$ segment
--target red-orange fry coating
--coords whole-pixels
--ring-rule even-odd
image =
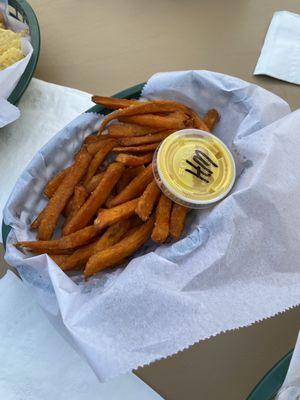
[[[63,181],[58,188],[47,204],[43,211],[43,217],[39,224],[38,231],[38,238],[41,240],[48,240],[51,238],[57,224],[60,215],[66,204],[68,200],[72,195],[75,188],[86,172],[91,159],[91,157],[86,150],[82,150],[78,156],[69,173],[65,177]]]
[[[158,133],[158,129],[154,128],[148,127],[132,124],[126,124],[114,123],[108,126],[108,133],[109,137],[119,138],[126,137],[135,137],[142,136],[150,134]]]
[[[131,225],[130,220],[125,220],[116,223],[109,227],[97,241],[90,244],[82,247],[78,249],[71,255],[60,265],[63,270],[66,271],[76,267],[83,266],[88,260],[95,252],[100,251],[113,245],[118,242],[123,235],[128,231]]]
[[[128,184],[133,179],[140,173],[144,170],[144,166],[142,164],[142,166],[130,168],[125,169],[123,173],[116,186],[117,192],[118,193],[120,193]]]
[[[204,121],[200,118],[198,114],[192,110],[189,110],[189,114],[191,117],[193,122],[193,126],[198,129],[203,130],[209,132],[209,130],[207,126]]]
[[[169,130],[171,129],[176,130],[184,128],[185,124],[188,119],[187,115],[180,111],[178,111],[165,115],[147,114],[119,117],[119,120],[126,123],[133,123],[139,125],[146,126],[154,128],[161,130]]]
[[[163,140],[172,133],[175,131],[173,130],[166,130],[168,131],[164,131],[154,134],[136,137],[126,137],[119,139],[118,138],[119,145],[124,146],[133,146],[146,144],[151,143],[160,142]]]
[[[62,266],[60,265],[67,260],[70,256],[69,255],[55,254],[48,254],[51,259],[52,257],[52,259],[58,266]]]
[[[220,117],[220,116],[217,110],[215,109],[210,109],[206,114],[203,119],[203,121],[207,126],[210,132],[211,131],[212,131],[217,122],[219,121]]]
[[[113,266],[117,263],[121,262],[125,258],[132,254],[149,239],[152,229],[153,229],[154,219],[150,218],[147,222],[143,224],[135,230],[132,234],[126,235],[121,241],[114,245],[93,255],[88,261],[85,268],[84,272],[84,276],[88,277],[103,269]]]
[[[102,229],[115,223],[121,220],[127,219],[134,214],[138,203],[138,199],[134,199],[114,207],[108,209],[104,209],[100,211],[97,217],[94,222],[98,229]]]
[[[138,216],[144,221],[145,221],[149,218],[151,214],[155,204],[160,195],[160,190],[155,181],[156,180],[152,180],[148,185],[142,195],[138,200],[137,206],[135,211]]]
[[[87,243],[90,241],[98,234],[99,230],[95,225],[91,225],[69,235],[56,240],[34,241],[28,241],[18,242],[14,245],[28,248],[33,250],[46,249],[46,251],[56,249],[54,250],[62,249],[60,250],[68,249],[72,249],[78,247]]]
[[[95,190],[98,185],[102,179],[104,175],[104,171],[93,176],[89,182],[85,185],[85,189],[90,193]]]
[[[148,184],[153,178],[152,166],[151,164],[147,167],[137,176],[118,194],[114,197],[110,203],[110,208],[115,206],[133,199],[140,195],[144,190]]]
[[[170,217],[172,205],[172,201],[162,193],[160,197],[156,211],[154,228],[151,236],[152,240],[158,243],[164,243],[167,238],[169,234],[170,224]]]
[[[97,153],[95,155],[92,160],[90,164],[86,175],[84,179],[84,185],[88,184],[88,183],[95,174],[98,169],[106,157],[115,146],[116,145],[116,141],[112,139],[110,140],[106,140],[101,142],[101,147]]]
[[[107,115],[100,126],[99,133],[101,133],[109,122],[114,119],[119,119],[120,121],[122,117],[133,116],[144,114],[163,113],[167,113],[181,111],[186,112],[187,108],[183,105],[174,101],[168,100],[156,100],[154,101],[138,102],[126,108],[120,109],[113,112]]]
[[[88,225],[91,220],[101,206],[103,205],[122,174],[125,167],[120,163],[113,163],[108,166],[102,179],[96,189],[92,192],[90,196],[80,209],[63,229],[63,235],[67,235],[80,229]]]
[[[71,166],[57,173],[46,185],[44,189],[44,195],[49,198],[51,198],[70,170],[71,168]]]
[[[64,225],[66,225],[70,220],[79,210],[89,195],[89,193],[85,188],[84,186],[80,185],[75,187],[74,194],[71,204],[71,209],[65,221]]]
[[[95,155],[104,147],[107,146],[109,147],[109,144],[106,143],[108,140],[110,144],[113,139],[114,141],[114,138],[107,137],[109,136],[107,135],[97,135],[99,136],[95,136],[99,139],[96,141],[94,141],[85,145],[86,148],[89,153],[90,154],[94,156]]]
[[[116,157],[116,161],[121,163],[127,166],[132,167],[140,166],[145,164],[149,164],[151,162],[153,157],[153,153],[149,153],[144,155],[138,156],[130,154],[121,153]]]
[[[173,204],[170,221],[170,236],[177,240],[179,239],[183,231],[185,224],[186,217],[188,209],[185,207],[176,203],[173,203]]]
[[[126,108],[139,102],[137,100],[133,100],[118,98],[108,97],[95,95],[93,96],[92,97],[92,101],[97,104],[101,105],[109,109],[113,109],[114,110],[122,108]]]
[[[152,143],[144,145],[138,146],[120,147],[114,147],[113,151],[118,152],[122,152],[135,153],[139,154],[140,153],[147,153],[153,151],[158,147],[160,143],[158,142],[154,143]]]

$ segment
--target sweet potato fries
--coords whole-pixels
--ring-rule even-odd
[[[187,106],[172,100],[142,101],[93,96],[92,100],[106,108],[114,110],[103,119],[98,134],[85,138],[80,149],[74,156],[74,162],[51,178],[44,188],[44,194],[49,200],[46,206],[31,224],[31,228],[37,230],[37,241],[19,242],[15,244],[35,254],[47,253],[64,272],[74,268],[82,268],[86,278],[104,269],[120,265],[150,238],[158,243],[163,243],[169,238],[179,240],[184,229],[187,212],[186,208],[173,202],[161,192],[155,181],[152,170],[153,152],[165,138],[176,130],[189,127],[211,131],[219,120],[219,113],[214,109],[208,110],[207,114],[202,118]],[[59,235],[57,239],[52,239],[55,230]],[[61,231],[59,220],[65,218]]]

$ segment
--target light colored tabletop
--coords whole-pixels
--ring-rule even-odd
[[[253,77],[253,73],[273,11],[286,10],[300,13],[300,4],[298,0],[218,0],[113,0],[109,1],[99,0],[30,0],[39,18],[42,35],[42,49],[36,75],[40,79],[80,89],[95,94],[110,95],[132,85],[145,81],[154,73],[160,71],[191,69],[207,69],[232,75],[258,84],[286,99],[294,110],[299,107],[300,87],[266,77]],[[298,307],[283,314],[242,330],[226,333],[195,345],[187,350],[167,359],[152,364],[137,371],[137,375],[168,400],[197,399],[214,400],[219,399],[242,400],[268,369],[294,345],[300,324],[300,313]]]

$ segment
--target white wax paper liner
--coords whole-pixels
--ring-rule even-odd
[[[298,176],[300,169],[300,115],[298,111],[291,113],[288,106],[283,100],[259,87],[229,76],[205,71],[185,71],[159,74],[152,77],[143,91],[144,97],[175,99],[192,107],[202,115],[210,108],[217,108],[222,116],[215,132],[231,149],[236,160],[238,177],[230,195],[215,207],[202,211],[192,211],[189,215],[183,240],[158,247],[150,241],[125,267],[102,272],[85,283],[77,272],[69,277],[60,270],[52,260],[45,255],[28,258],[11,244],[17,240],[34,239],[34,233],[28,230],[29,223],[43,207],[45,200],[41,195],[44,184],[55,172],[68,164],[84,137],[95,130],[99,124],[99,117],[93,114],[84,114],[67,126],[38,153],[20,177],[4,211],[5,222],[13,227],[8,242],[6,261],[17,267],[23,279],[35,293],[40,304],[57,327],[87,359],[101,381],[105,380],[180,351],[198,341],[227,330],[240,328],[274,315],[298,304],[300,293],[300,233],[298,228],[300,221],[300,180]]]

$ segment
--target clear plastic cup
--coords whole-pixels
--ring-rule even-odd
[[[196,129],[186,129],[176,132],[167,137],[156,150],[153,160],[153,170],[156,181],[163,193],[177,203],[190,208],[205,208],[218,202],[228,195],[234,183],[236,176],[236,170],[234,160],[231,153],[225,144],[215,136],[207,132]]]

